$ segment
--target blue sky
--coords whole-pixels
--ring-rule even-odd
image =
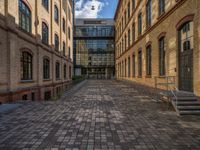
[[[115,13],[115,11],[117,4],[118,0],[75,0],[76,4],[75,5],[75,12],[76,18],[113,18]],[[93,10],[91,9],[92,7],[94,8]]]

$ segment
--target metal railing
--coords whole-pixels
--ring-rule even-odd
[[[155,88],[158,89],[160,85],[163,89],[165,87],[168,94],[168,100],[172,100],[172,97],[174,97],[175,101],[175,108],[177,112],[178,101],[178,97],[177,94],[179,90],[178,89],[176,86],[176,77],[174,76],[164,76],[162,77],[155,77]]]

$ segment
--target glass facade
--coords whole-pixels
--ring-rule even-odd
[[[82,75],[88,78],[103,79],[109,79],[114,77],[115,67],[115,56],[114,35],[114,26],[100,26],[96,25],[84,26],[79,26],[75,25],[74,45],[75,51],[74,50],[75,75]]]

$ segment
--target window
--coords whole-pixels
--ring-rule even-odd
[[[159,0],[159,16],[163,14],[165,11],[165,0]]]
[[[142,33],[142,14],[141,12],[138,16],[138,35],[140,36]]]
[[[71,37],[71,31],[69,26],[68,28],[68,38],[70,41]]]
[[[71,71],[71,66],[69,66],[69,77],[71,80],[72,76],[72,72],[71,74],[72,69]]]
[[[131,34],[130,29],[128,31],[128,47],[130,47]]]
[[[159,43],[159,74],[160,76],[164,76],[165,74],[165,37],[161,37],[163,38],[160,38]]]
[[[60,63],[58,62],[56,62],[56,78],[57,80],[60,79]]]
[[[32,68],[32,55],[28,52],[22,52],[21,57],[21,80],[32,80],[32,71],[33,73]]]
[[[193,33],[193,22],[188,22],[184,24],[181,29],[179,33],[180,38],[179,36],[180,41],[179,39],[179,43],[181,50],[181,52],[186,52],[184,51],[192,50],[194,46],[193,37],[194,36]]]
[[[48,11],[49,7],[49,0],[42,0],[42,4],[47,11]]]
[[[45,79],[49,79],[50,77],[50,63],[49,59],[45,58],[43,60],[43,78]]]
[[[126,26],[127,20],[126,10],[124,13],[124,20],[125,18],[124,22],[124,26]]]
[[[63,55],[66,56],[66,45],[64,41],[63,42]]]
[[[30,33],[31,31],[31,12],[27,5],[21,0],[19,0],[19,27],[23,30]]]
[[[135,8],[135,0],[132,0],[132,10],[136,9]]]
[[[70,59],[71,54],[71,50],[69,46],[68,51],[68,56]]]
[[[131,69],[130,66],[130,57],[128,57],[128,77],[130,78],[131,75],[129,74],[131,73],[130,70]]]
[[[129,19],[131,15],[130,12],[130,3],[128,3],[128,19]]]
[[[67,77],[66,71],[67,73],[67,67],[65,63],[64,66],[64,79],[68,78]]]
[[[28,100],[28,95],[26,94],[22,96],[22,100],[24,101]]]
[[[135,55],[133,55],[132,58],[132,77],[135,77],[136,75],[136,66],[135,59]]]
[[[34,101],[35,101],[35,93],[33,91],[31,94],[31,100]]]
[[[149,75],[149,77],[152,73],[152,49],[150,44],[146,49],[146,75]]]
[[[147,28],[151,26],[152,18],[151,14],[152,16],[152,4],[151,0],[148,0],[146,7],[146,24]]]
[[[54,7],[54,19],[56,23],[59,23],[59,13],[58,8],[55,4]]]
[[[51,91],[46,91],[44,94],[44,100],[47,101],[51,99]]]
[[[57,34],[55,34],[55,40],[54,38],[55,41],[54,42],[55,46],[55,50],[58,51],[59,51],[59,38]]]
[[[135,23],[133,23],[132,28],[132,42],[135,42]]]
[[[142,51],[139,51],[138,54],[138,77],[142,77]]]
[[[63,30],[64,34],[66,30],[66,25],[64,17],[63,19]]]
[[[71,10],[68,6],[68,18],[71,23]]]
[[[127,47],[127,36],[125,34],[125,51]]]
[[[49,36],[49,32],[48,27],[43,21],[42,23],[42,41],[44,44],[48,44],[49,42],[48,43]]]
[[[125,77],[127,77],[127,60],[125,58],[125,65],[124,63],[125,67]]]

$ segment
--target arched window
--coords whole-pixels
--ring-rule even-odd
[[[54,38],[55,41],[54,42],[55,46],[55,50],[58,51],[59,51],[59,38],[57,34],[55,34],[55,40]]]
[[[49,59],[45,58],[43,60],[43,78],[45,79],[49,79],[50,77],[50,63]]]
[[[42,4],[47,11],[48,11],[49,7],[49,0],[42,0]]]
[[[64,41],[63,42],[63,55],[66,56],[66,45]]]
[[[58,8],[55,4],[54,7],[54,19],[56,23],[59,23],[59,13]]]
[[[163,14],[165,11],[165,0],[159,0],[159,16]]]
[[[153,1],[149,0],[148,1],[146,5],[146,24],[147,28],[151,26],[152,18],[152,2]]]
[[[66,30],[66,23],[64,17],[63,19],[63,31],[65,34]]]
[[[22,52],[21,57],[21,80],[32,80],[32,71],[33,73],[32,66],[32,55],[28,52]]]
[[[44,44],[48,44],[49,42],[48,43],[49,37],[49,30],[47,25],[43,22],[42,23],[42,41]]]
[[[142,13],[139,13],[138,18],[138,35],[140,36],[142,33]]]
[[[165,52],[166,54],[165,45],[165,37],[161,37],[159,40],[159,75],[161,76],[165,76],[166,73],[165,68]]]
[[[180,31],[180,42],[178,43],[182,43],[180,45],[181,52],[183,52],[188,50],[192,50],[193,48],[193,22],[189,22],[185,23],[181,28]]]
[[[138,77],[142,77],[142,63],[143,65],[142,60],[142,51],[141,49],[138,53]]]
[[[147,76],[151,76],[152,72],[152,48],[150,44],[146,49],[146,74]]]
[[[19,26],[21,29],[26,31],[27,32],[31,32],[31,12],[27,5],[21,0],[19,0]]]

